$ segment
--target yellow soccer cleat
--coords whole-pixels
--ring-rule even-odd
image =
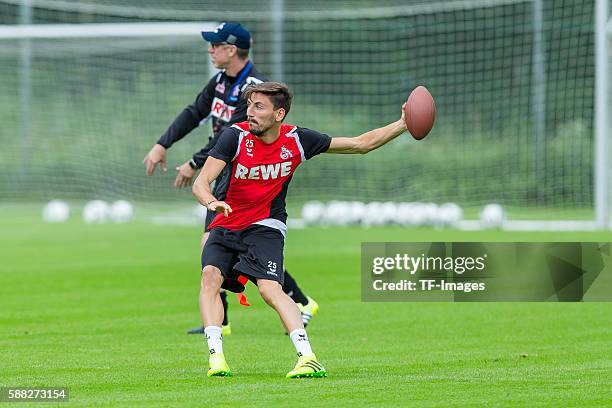
[[[305,305],[298,303],[297,305],[301,313],[304,326],[306,328],[310,321],[319,311],[319,306],[317,302],[313,299],[311,297],[307,296],[308,303]]]
[[[210,367],[206,375],[209,377],[217,376],[226,377],[233,376],[223,354],[219,354],[215,353],[210,355],[209,359],[209,363]]]
[[[293,370],[287,373],[286,378],[294,378],[317,377],[326,377],[327,373],[325,369],[317,360],[315,355],[311,355],[309,356],[300,356],[296,365]]]

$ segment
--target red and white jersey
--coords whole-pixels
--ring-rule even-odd
[[[279,138],[271,144],[266,144],[250,133],[248,122],[240,122],[224,130],[210,155],[227,163],[232,166],[228,189],[225,201],[231,206],[233,211],[227,218],[221,213],[216,216],[209,228],[221,227],[231,230],[241,230],[253,224],[263,225],[277,229],[286,235],[286,222],[287,217],[285,200],[288,187],[294,172],[301,163],[329,149],[331,138],[324,134],[304,128],[285,124],[281,125]]]

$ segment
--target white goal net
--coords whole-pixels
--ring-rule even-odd
[[[364,157],[326,156],[302,166],[291,185],[290,206],[310,200],[328,200],[455,202],[463,208],[468,218],[485,204],[495,202],[504,206],[513,220],[593,221],[595,204],[594,129],[595,73],[593,5],[588,1],[466,0],[437,2],[384,2],[375,6],[366,1],[342,2],[328,8],[316,1],[308,9],[293,1],[271,1],[269,6],[227,14],[227,19],[239,20],[254,34],[254,62],[270,79],[286,81],[296,94],[288,121],[336,136],[353,136],[396,119],[410,90],[419,85],[427,85],[437,102],[438,119],[430,137],[418,143],[408,136]],[[42,12],[91,14],[113,23],[0,25],[0,116],[2,135],[0,190],[4,201],[126,199],[141,203],[194,203],[189,191],[173,189],[174,168],[205,144],[211,131],[204,125],[169,150],[169,173],[145,177],[141,159],[182,108],[191,103],[212,73],[199,31],[212,28],[225,16],[220,12],[207,12],[191,1],[174,5],[166,3],[33,1],[29,4]],[[5,9],[18,14],[19,1],[0,1]],[[182,22],[151,22],[164,17]]]

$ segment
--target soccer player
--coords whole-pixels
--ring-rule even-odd
[[[251,42],[251,34],[239,23],[222,23],[212,32],[202,32],[203,38],[210,43],[208,50],[212,63],[218,68],[224,70],[214,76],[199,94],[194,102],[183,110],[159,139],[144,159],[147,175],[152,175],[158,163],[166,171],[166,152],[173,144],[181,139],[208,118],[212,118],[213,137],[203,149],[193,155],[192,159],[176,168],[177,174],[174,184],[178,188],[190,186],[197,170],[203,166],[220,133],[230,125],[246,120],[246,101],[240,97],[249,85],[260,83],[266,80],[248,58]],[[303,293],[293,278],[285,271],[286,280],[283,289],[300,307],[305,326],[319,310],[318,303]],[[224,172],[216,181],[214,194],[221,200],[225,197],[230,172]],[[225,290],[220,295],[224,309],[223,330],[225,335],[230,334],[231,330],[227,312],[228,306]],[[205,230],[202,240],[202,247],[207,238],[206,228],[215,216],[215,212],[207,212]],[[203,333],[205,328],[201,327],[188,331],[189,334]]]
[[[223,309],[219,296],[220,289],[242,292],[247,279],[255,283],[262,297],[278,314],[297,351],[298,363],[286,376],[292,378],[326,376],[326,370],[318,361],[312,349],[296,304],[281,288],[284,280],[283,253],[287,217],[285,202],[288,186],[297,167],[303,162],[321,153],[364,154],[381,146],[403,133],[406,129],[403,112],[400,119],[384,127],[369,131],[357,137],[331,137],[309,129],[283,123],[291,107],[292,93],[284,83],[266,82],[250,86],[242,96],[248,101],[247,121],[232,126],[223,131],[193,186],[194,196],[209,210],[219,213],[208,227],[210,234],[201,256],[202,269],[200,297],[200,310],[210,354],[208,377],[232,375],[223,353],[221,325],[223,317]],[[227,168],[231,169],[225,201],[212,194],[210,185]]]

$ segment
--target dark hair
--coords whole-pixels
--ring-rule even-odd
[[[243,98],[247,100],[250,99],[251,95],[255,93],[260,93],[268,96],[273,104],[275,110],[282,108],[285,110],[285,118],[290,110],[293,96],[291,91],[286,84],[277,82],[263,82],[261,83],[255,84],[248,87],[243,94]]]

